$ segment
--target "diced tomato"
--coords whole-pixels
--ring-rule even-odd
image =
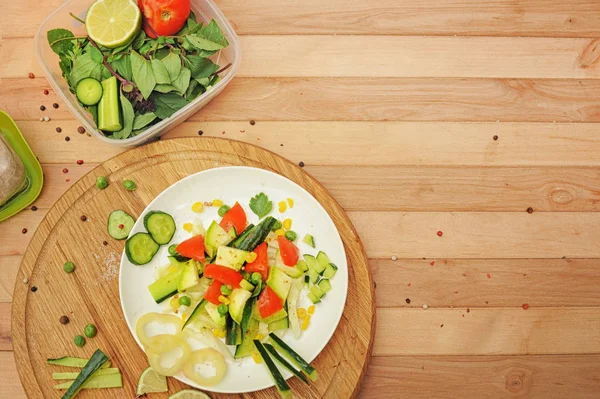
[[[247,218],[245,212],[241,206],[237,201],[234,206],[226,213],[219,224],[225,231],[229,232],[232,226],[236,228],[236,233],[239,235],[245,228],[247,224]]]
[[[278,236],[278,241],[280,252],[283,262],[287,266],[294,267],[297,263],[299,258],[298,249],[293,242],[290,241],[283,236]]]
[[[206,291],[204,295],[204,298],[208,301],[216,305],[220,305],[219,297],[221,294],[220,288],[224,284],[217,280],[213,280],[213,281]]]
[[[268,285],[260,296],[258,302],[258,309],[260,314],[263,319],[275,313],[283,308],[283,301]]]
[[[210,264],[205,267],[204,272],[205,277],[220,281],[221,283],[229,285],[235,288],[240,288],[240,283],[243,279],[243,276],[238,272],[228,267],[218,265],[214,264]]]
[[[205,248],[204,243],[204,239],[202,235],[196,235],[187,240],[186,240],[181,243],[176,247],[176,251],[181,255],[201,262],[205,262],[205,255],[204,250]]]
[[[245,264],[245,270],[249,273],[257,272],[261,274],[263,281],[266,281],[268,277],[268,273],[269,269],[268,263],[267,242],[262,243],[253,250],[258,255],[254,262]]]

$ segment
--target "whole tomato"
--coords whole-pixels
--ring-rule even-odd
[[[154,38],[158,36],[166,36],[176,34],[184,25],[190,13],[190,0],[139,0],[138,5],[142,13],[144,22],[143,24],[144,30],[149,37]]]

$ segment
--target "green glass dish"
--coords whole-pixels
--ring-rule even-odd
[[[11,196],[4,204],[0,205],[0,223],[17,213],[32,203],[40,194],[43,184],[44,177],[41,166],[35,155],[34,155],[14,121],[8,114],[0,109],[0,135],[16,154],[20,158],[25,170],[25,181],[18,191]]]

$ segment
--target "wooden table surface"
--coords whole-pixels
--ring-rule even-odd
[[[257,144],[297,162],[304,161],[307,171],[321,181],[346,209],[366,246],[377,288],[377,328],[374,353],[362,390],[361,398],[486,398],[509,397],[546,398],[600,398],[600,120],[600,3],[596,0],[419,0],[411,1],[301,0],[217,0],[241,37],[243,60],[238,76],[212,104],[163,137],[196,136],[201,129],[205,136],[225,137]],[[42,19],[60,4],[61,0],[2,1],[0,109],[11,113],[43,165],[46,182],[35,211],[26,210],[0,225],[0,398],[24,398],[11,353],[10,314],[13,285],[22,255],[37,225],[60,195],[82,175],[122,150],[76,132],[78,124],[62,104],[55,110],[56,94],[43,95],[48,84],[34,58],[33,36]],[[51,122],[39,122],[40,115],[52,117]]]

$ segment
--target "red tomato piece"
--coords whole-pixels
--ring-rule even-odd
[[[278,236],[278,241],[280,253],[284,264],[287,266],[293,267],[297,264],[299,257],[298,253],[298,249],[293,242],[290,241],[283,236]]]
[[[205,254],[204,252],[205,248],[204,243],[204,239],[202,235],[196,235],[187,240],[186,240],[181,243],[176,247],[176,251],[181,255],[201,262],[205,262]]]
[[[204,295],[204,298],[208,301],[216,305],[220,305],[219,297],[221,294],[220,288],[224,284],[217,280],[213,280],[213,281],[206,291]]]
[[[143,18],[143,24],[144,30],[149,37],[154,38],[158,36],[164,36],[175,35],[184,25],[190,13],[190,0],[139,0],[138,5],[141,11]]]
[[[254,262],[246,264],[245,269],[248,273],[259,272],[261,275],[264,282],[268,279],[268,275],[269,269],[268,263],[267,242],[262,243],[253,250],[258,255]]]
[[[232,226],[236,229],[236,233],[239,235],[245,228],[247,224],[247,218],[245,212],[241,206],[237,201],[234,206],[226,213],[219,224],[225,231],[229,232]]]
[[[268,285],[265,290],[261,294],[257,303],[260,315],[263,319],[275,313],[283,308],[283,301]]]
[[[235,288],[240,288],[240,282],[243,280],[243,276],[238,272],[228,267],[218,265],[214,264],[210,264],[205,267],[204,272],[205,277],[220,281],[221,283],[229,285]]]

